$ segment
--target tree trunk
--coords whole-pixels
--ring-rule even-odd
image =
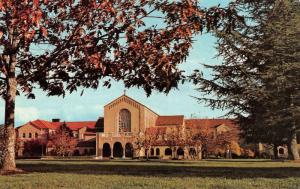
[[[273,147],[274,159],[278,159],[279,158],[278,155],[278,145],[274,144]]]
[[[10,70],[9,76],[7,84],[7,95],[5,99],[5,116],[4,137],[4,147],[2,167],[1,171],[4,172],[9,172],[16,171],[15,154],[15,137],[14,120],[15,106],[16,90],[17,84],[16,79],[14,76],[14,70]]]
[[[149,153],[148,149],[145,150],[146,154],[146,161],[149,161],[149,155],[148,151]]]
[[[198,150],[197,148],[198,154],[198,159],[201,160],[202,160],[202,145],[199,145]]]
[[[299,154],[297,142],[297,135],[296,131],[292,131],[294,132],[292,133],[288,148],[289,158],[293,160],[298,160],[300,159]]]

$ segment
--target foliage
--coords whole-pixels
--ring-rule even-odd
[[[185,60],[191,47],[193,35],[202,32],[204,28],[210,29],[215,28],[221,18],[230,16],[230,11],[226,14],[226,10],[219,7],[214,7],[208,10],[203,10],[197,5],[197,1],[190,0],[169,2],[164,0],[136,1],[107,1],[99,2],[92,0],[82,0],[78,1],[68,0],[47,1],[35,0],[26,1],[18,0],[0,0],[1,21],[0,44],[3,48],[1,62],[3,78],[11,77],[7,74],[16,66],[16,73],[18,92],[23,92],[30,98],[34,98],[33,89],[38,86],[50,95],[65,95],[65,90],[72,92],[77,90],[79,86],[87,88],[96,88],[100,85],[99,79],[103,79],[107,76],[117,80],[123,80],[126,87],[137,86],[143,87],[149,95],[152,89],[167,92],[176,85],[182,74],[175,66]],[[149,19],[155,19],[164,26],[149,26],[145,21]],[[110,79],[101,84],[105,86],[110,86]],[[5,87],[1,87],[2,96],[6,95]],[[8,85],[6,81],[1,81],[1,86]],[[9,64],[13,61],[13,65]]]
[[[46,146],[45,142],[43,140],[39,139],[32,139],[34,140],[24,141],[24,150],[23,152],[25,156],[40,156],[45,152]],[[18,143],[17,141],[16,144]]]
[[[147,160],[149,156],[149,150],[150,150],[152,146],[156,145],[159,140],[161,136],[161,132],[160,131],[153,128],[150,128],[146,129],[145,133],[140,133],[136,136],[135,137],[135,146],[137,151],[139,151],[143,149],[145,150],[145,153]]]
[[[175,155],[176,153],[176,148],[183,147],[187,146],[186,145],[186,140],[184,132],[184,128],[181,126],[177,126],[179,127],[171,127],[167,129],[165,134],[163,138],[165,145],[169,147],[172,151],[172,154]]]
[[[225,57],[222,65],[206,65],[206,67],[211,68],[214,73],[213,78],[203,78],[200,73],[195,73],[192,77],[194,81],[199,86],[199,90],[207,95],[205,98],[198,98],[199,100],[207,102],[212,108],[222,108],[230,111],[226,115],[236,117],[243,131],[243,135],[248,142],[262,142],[277,145],[290,144],[295,135],[295,133],[299,128],[299,97],[300,93],[299,78],[299,41],[299,2],[287,0],[281,1],[256,1],[240,0],[235,3],[240,14],[246,15],[247,19],[236,23],[236,30],[229,33],[222,30],[216,30],[216,35],[218,38],[218,46],[219,56]]]
[[[51,95],[60,95],[65,96],[66,92],[72,93],[80,88],[91,88],[95,89],[101,86],[111,87],[111,79],[124,81],[126,87],[138,86],[144,89],[148,96],[154,90],[169,92],[172,88],[176,88],[179,82],[183,77],[182,71],[178,69],[178,64],[182,63],[188,55],[193,41],[193,36],[202,32],[205,27],[209,30],[217,27],[222,19],[227,19],[231,22],[226,27],[230,27],[235,12],[231,7],[227,10],[219,7],[213,7],[209,9],[201,9],[196,0],[171,1],[165,0],[143,0],[139,1],[131,0],[102,1],[90,0],[0,0],[0,95],[5,99],[5,127],[6,137],[3,170],[11,171],[15,168],[14,153],[14,119],[16,95],[23,93],[29,98],[35,98],[34,89],[39,88]],[[146,24],[147,19],[156,19],[156,25],[152,26]]]
[[[233,153],[238,156],[239,156],[242,154],[241,149],[239,143],[239,138],[238,133],[236,129],[233,129],[229,131],[220,132],[222,133],[217,133],[213,140],[208,145],[209,152],[214,152],[215,154],[222,153],[220,154],[225,154],[227,158],[231,158],[231,153]]]
[[[56,130],[54,134],[50,135],[50,140],[49,138],[48,146],[51,146],[53,149],[54,154],[61,156],[72,155],[75,149],[78,142],[76,138],[72,137],[72,133],[70,129],[67,127],[65,123],[64,123]]]
[[[224,154],[228,151],[237,155],[239,157],[242,153],[242,149],[240,148],[239,141],[239,137],[236,129],[235,128],[228,131],[218,132],[220,133],[217,132],[217,128],[202,127],[200,128],[196,127],[198,128],[191,128],[187,130],[186,141],[187,146],[192,146],[196,147],[196,153],[197,157],[202,158],[202,156],[206,156],[210,154],[213,155]]]

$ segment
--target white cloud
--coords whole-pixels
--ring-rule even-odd
[[[16,122],[20,122],[25,123],[32,120],[40,118],[39,117],[39,110],[35,107],[16,107],[15,116],[16,114]]]

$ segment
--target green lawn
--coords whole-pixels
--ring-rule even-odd
[[[172,188],[176,189],[183,188],[189,189],[198,188],[208,188],[215,189],[236,188],[240,189],[245,188],[281,189],[285,188],[300,189],[300,163],[282,162],[238,160],[226,161],[221,160],[192,162],[184,161],[167,161],[163,162],[153,161],[149,162],[131,161],[110,161],[66,160],[53,161],[39,160],[23,160],[18,162],[18,167],[26,171],[28,173],[5,176],[0,176],[0,189],[18,188],[34,189],[41,188],[75,188],[112,189],[153,188],[159,189]]]

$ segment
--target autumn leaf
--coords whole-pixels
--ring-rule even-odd
[[[41,27],[40,30],[42,34],[43,37],[47,37],[48,33],[46,28],[45,27]]]
[[[39,7],[39,0],[33,0],[33,8],[35,9]]]

